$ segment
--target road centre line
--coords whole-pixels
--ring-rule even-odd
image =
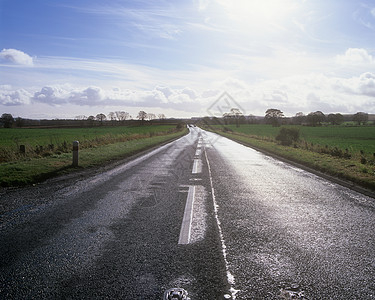
[[[214,207],[215,218],[216,220],[220,238],[221,242],[223,258],[224,258],[225,265],[227,276],[227,281],[230,287],[229,291],[230,295],[227,294],[228,298],[235,300],[236,299],[236,295],[239,290],[234,289],[235,283],[235,279],[232,273],[230,272],[229,265],[227,258],[227,254],[225,242],[223,232],[221,227],[221,223],[219,219],[218,212],[219,207],[216,200],[215,192],[213,184],[213,180],[212,175],[210,164],[208,158],[206,149],[204,149],[204,152],[207,164],[210,182],[212,198]]]
[[[194,159],[193,163],[192,174],[194,174],[201,173],[202,171],[202,163],[201,159]]]
[[[181,226],[180,234],[178,244],[189,244],[190,240],[191,232],[191,227],[193,215],[193,208],[195,196],[195,186],[189,186],[189,189],[186,203],[185,208],[183,220]]]

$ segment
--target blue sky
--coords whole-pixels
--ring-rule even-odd
[[[354,113],[360,111],[375,113],[375,0],[218,0],[134,1],[114,0],[110,1],[88,0],[0,0],[0,111],[27,118],[73,118],[79,115],[93,115],[123,110],[135,116],[139,110],[157,114],[163,113],[168,117],[206,116],[213,113],[209,109],[224,91],[228,92],[245,114],[263,115],[268,108],[279,108],[288,116],[320,110],[326,113]]]

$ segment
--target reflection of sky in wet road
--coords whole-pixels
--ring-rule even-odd
[[[227,248],[229,266],[236,280],[235,288],[240,289],[238,299],[259,298],[268,297],[269,293],[274,295],[287,285],[298,284],[299,292],[303,290],[309,299],[325,298],[346,299],[359,297],[364,299],[374,295],[375,283],[375,234],[373,230],[375,224],[374,199],[362,195],[327,181],[317,176],[266,156],[254,150],[224,138],[218,138],[214,134],[206,133],[206,141],[215,140],[211,147],[207,149],[213,176],[213,183],[219,207],[219,215]]]
[[[375,232],[375,207],[374,200],[214,134],[192,127],[189,135],[117,166],[79,179],[65,179],[59,184],[52,182],[30,187],[2,192],[2,204],[12,203],[1,217],[0,230],[0,298],[62,298],[111,298],[154,299],[162,295],[165,290],[174,287],[185,287],[192,299],[277,299],[293,295],[301,298],[304,293],[309,299],[368,299],[373,297],[375,289]]]

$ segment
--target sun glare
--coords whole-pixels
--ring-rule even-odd
[[[272,23],[274,24],[282,22],[286,17],[295,7],[295,0],[227,0],[217,0],[224,8],[228,14],[231,19],[241,23],[247,23],[268,24]]]

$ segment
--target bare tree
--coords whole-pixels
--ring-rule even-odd
[[[163,114],[158,114],[158,118],[161,120],[167,119],[165,118],[167,117]]]
[[[128,112],[122,111],[116,111],[115,113],[118,121],[123,122],[128,119],[130,118],[130,114]]]
[[[147,113],[144,111],[139,111],[137,118],[143,123],[146,117],[147,117]]]
[[[79,115],[74,118],[77,120],[85,120],[88,118],[84,115]]]
[[[116,114],[114,112],[110,112],[108,115],[108,118],[111,120],[112,124],[113,126],[116,120]]]
[[[156,119],[156,115],[153,113],[147,113],[147,116],[146,116],[148,120],[152,120]]]

